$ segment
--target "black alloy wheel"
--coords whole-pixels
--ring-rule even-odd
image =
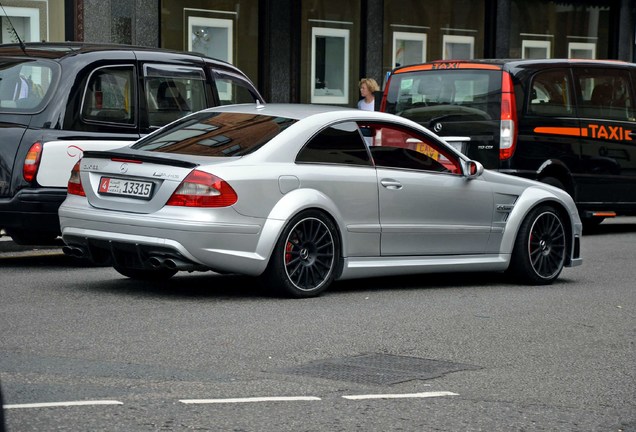
[[[567,249],[566,231],[558,213],[551,207],[545,206],[536,209],[531,212],[521,225],[511,261],[511,271],[524,282],[536,285],[548,284],[554,281],[560,274],[565,264]]]
[[[284,230],[276,246],[266,274],[270,286],[291,297],[300,298],[317,296],[329,286],[335,276],[334,272],[339,258],[339,245],[336,228],[329,218],[317,211],[309,211],[300,214],[290,221]]]

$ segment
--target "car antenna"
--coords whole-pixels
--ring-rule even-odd
[[[7,19],[14,34],[18,41],[20,47],[26,56],[28,54],[26,50],[26,47],[12,23],[1,2],[0,3],[0,7],[1,7],[4,14]]]

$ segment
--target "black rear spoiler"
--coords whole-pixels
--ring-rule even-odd
[[[149,155],[137,153],[133,154],[125,152],[109,151],[85,151],[83,154],[83,158],[109,159],[116,159],[145,162],[178,167],[189,168],[194,168],[201,165],[193,162],[183,160],[175,159],[173,154],[165,154],[165,156]]]

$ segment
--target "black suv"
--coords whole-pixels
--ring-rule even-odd
[[[249,79],[239,70],[230,64],[193,53],[184,53],[139,47],[68,43],[31,43],[24,45],[0,45],[0,226],[19,244],[46,244],[59,235],[58,207],[65,198],[67,182],[73,166],[86,150],[110,149],[128,144],[164,125],[195,111],[214,106],[237,103],[253,103],[264,101]]]
[[[636,215],[636,64],[615,61],[551,59],[547,60],[491,60],[439,61],[402,67],[393,71],[386,86],[381,110],[415,120],[447,139],[458,149],[488,168],[545,182],[568,191],[574,198],[584,223],[588,228],[611,216],[620,215]]]

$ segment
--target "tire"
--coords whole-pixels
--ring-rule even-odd
[[[166,280],[170,278],[176,274],[178,270],[172,270],[163,268],[159,269],[139,269],[120,266],[114,266],[114,269],[122,275],[136,280],[153,281],[157,281]]]
[[[532,285],[546,285],[552,283],[560,274],[564,266],[567,253],[567,244],[565,227],[557,211],[550,206],[541,206],[531,211],[520,226],[512,256],[509,271],[520,282]]]
[[[311,210],[300,213],[290,220],[283,230],[275,246],[267,268],[263,276],[263,280],[267,286],[276,292],[287,297],[298,298],[306,298],[318,296],[332,283],[340,256],[340,246],[336,228],[332,221],[321,212]]]

